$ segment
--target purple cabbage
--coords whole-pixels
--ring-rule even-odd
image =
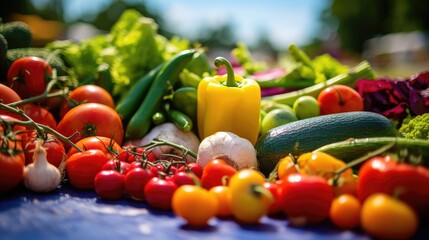
[[[379,113],[397,122],[399,127],[402,123],[403,119],[409,115],[414,116],[429,112],[429,70],[412,76],[410,78],[400,79],[380,78],[372,80],[364,79],[359,80],[356,84],[356,88],[359,93],[363,97],[365,110]]]

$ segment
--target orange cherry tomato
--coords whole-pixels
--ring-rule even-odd
[[[193,185],[182,185],[174,192],[172,200],[172,208],[175,214],[179,216],[185,220],[190,226],[195,227],[203,227],[207,225],[208,221],[216,215],[218,207],[218,202],[216,197],[206,189],[199,186]]]
[[[371,235],[379,239],[409,239],[414,236],[418,228],[418,217],[412,208],[404,202],[382,193],[375,193],[367,198],[362,205],[361,216],[361,223],[364,230]]]
[[[330,213],[330,219],[334,224],[336,226],[342,229],[350,229],[357,228],[360,224],[361,203],[356,196],[348,194],[342,194],[334,199],[331,204]]]
[[[291,156],[287,156],[279,160],[278,166],[277,169],[278,179],[282,179],[288,176],[289,174],[294,173],[298,173],[298,167],[295,163],[295,161],[293,157]]]
[[[218,209],[216,215],[216,216],[221,217],[227,217],[232,216],[231,206],[230,201],[231,203],[231,191],[229,187],[227,186],[216,186],[208,190],[217,198],[218,204]]]

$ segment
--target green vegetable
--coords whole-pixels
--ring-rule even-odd
[[[328,54],[316,56],[312,61],[307,54],[295,45],[291,44],[288,49],[289,53],[293,60],[286,68],[286,73],[283,77],[276,79],[260,81],[260,87],[273,87],[296,88],[303,88],[312,86],[312,85],[324,82],[329,79],[341,74],[346,73],[349,69],[349,67],[340,63],[334,58]]]
[[[193,127],[193,122],[191,118],[189,117],[184,113],[176,109],[171,108],[168,102],[165,105],[165,111],[170,122],[174,123],[179,129],[188,132],[186,131],[191,131]]]
[[[327,144],[353,138],[396,136],[396,131],[389,119],[379,114],[371,112],[348,112],[343,113],[326,115],[291,122],[272,129],[260,136],[255,146],[259,165],[261,171],[268,176],[281,158],[286,156],[290,153],[295,154],[297,143],[299,152],[309,152]]]
[[[410,139],[399,137],[371,137],[367,138],[360,138],[347,140],[328,144],[314,150],[314,153],[318,151],[327,153],[335,157],[344,161],[349,162],[363,156],[368,153],[376,150],[388,144],[393,144],[392,148],[387,151],[392,152],[399,152],[405,150],[408,155],[420,156],[419,161],[425,159],[429,159],[429,141],[420,139]]]
[[[367,61],[363,61],[357,65],[346,73],[338,75],[337,76],[326,81],[321,83],[315,84],[309,87],[291,92],[280,94],[264,97],[261,99],[263,100],[262,104],[265,104],[266,102],[273,101],[291,106],[292,106],[296,99],[302,96],[308,95],[310,96],[317,97],[320,92],[327,87],[332,85],[339,84],[354,86],[355,82],[359,80],[364,78],[369,79],[374,79],[375,74],[369,63]]]
[[[429,140],[429,113],[424,113],[424,114],[409,118],[404,119],[404,121],[399,129],[399,133],[404,137],[406,138],[417,139],[422,139]]]
[[[196,121],[197,115],[197,89],[193,87],[182,87],[175,90],[174,91],[171,101],[172,103],[172,107],[182,112],[188,116],[194,121]]]
[[[162,63],[145,75],[138,80],[135,85],[130,88],[126,94],[124,94],[123,98],[118,101],[115,108],[116,111],[124,122],[128,122],[133,115],[138,109],[142,103],[150,87],[163,65]]]
[[[155,113],[152,117],[152,123],[155,125],[159,125],[166,122],[166,118],[165,113],[164,111],[159,111]]]
[[[130,120],[126,129],[125,138],[129,140],[134,139],[138,139],[144,136],[149,130],[151,126],[151,119],[154,113],[160,109],[164,96],[167,92],[169,87],[174,86],[178,78],[178,75],[192,58],[196,52],[195,50],[186,50],[179,53],[166,63],[157,75],[150,87],[142,103]]]
[[[8,48],[8,44],[7,41],[1,33],[0,35],[0,63],[4,63],[3,62],[6,57],[7,52]]]
[[[8,49],[25,48],[31,47],[32,39],[32,35],[31,31],[29,27],[26,23],[18,21],[14,21],[12,22],[5,23],[1,25],[0,26],[0,34],[2,34],[7,41],[8,43]]]
[[[249,50],[245,44],[241,42],[239,42],[238,44],[237,42],[237,47],[232,50],[231,53],[237,60],[240,65],[244,68],[245,72],[244,76],[254,74],[255,72],[259,72],[266,69],[267,68],[266,63],[253,60],[251,54]]]

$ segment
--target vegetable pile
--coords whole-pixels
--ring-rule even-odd
[[[326,54],[311,58],[295,45],[288,47],[293,61],[286,66],[271,69],[252,60],[249,50],[241,43],[232,52],[238,63],[220,56],[214,60],[215,70],[202,49],[179,37],[169,39],[157,33],[156,22],[128,9],[108,33],[81,42],[55,41],[40,49],[30,48],[29,44],[8,47],[9,35],[1,35],[1,74],[6,80],[0,84],[0,194],[7,194],[19,188],[29,191],[55,193],[61,185],[95,191],[100,198],[113,201],[120,199],[143,202],[153,208],[173,212],[192,228],[206,227],[213,218],[231,218],[241,224],[258,225],[262,217],[282,217],[297,227],[330,221],[337,228],[363,232],[380,239],[411,238],[417,233],[420,223],[429,216],[429,138],[429,117],[428,72],[420,73],[406,79],[396,80],[378,78],[368,62],[363,61],[354,66],[346,66]],[[4,26],[0,27],[2,34],[11,26]]]

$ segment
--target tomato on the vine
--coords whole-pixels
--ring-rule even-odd
[[[114,158],[108,161],[103,165],[102,170],[114,170],[119,172],[125,175],[129,171],[131,170],[131,166],[129,163],[118,160]]]
[[[60,110],[60,118],[64,117],[67,112],[74,107],[80,104],[87,103],[98,103],[103,104],[114,109],[115,105],[113,98],[110,93],[103,88],[99,86],[91,84],[85,84],[87,85],[82,85],[72,90],[68,95],[68,99],[65,99],[62,104]]]
[[[70,139],[74,144],[81,139],[91,136],[102,136],[112,138],[117,144],[122,145],[124,134],[122,122],[117,112],[113,109],[105,105],[97,103],[84,103],[73,108],[62,118],[58,124],[57,129],[58,132],[67,137],[71,137]]]
[[[23,57],[16,60],[12,63],[8,71],[7,76],[7,81],[11,88],[15,90],[22,99],[42,94],[45,90],[52,74],[52,68],[48,62],[41,58],[32,56],[30,57]]]
[[[52,134],[48,134],[46,140],[45,138],[42,146],[46,149],[46,155],[48,162],[55,166],[59,168],[60,166],[67,158],[66,152],[62,142],[56,138]],[[25,161],[27,165],[33,162],[33,158],[34,154],[33,149],[35,148],[38,137],[37,137],[35,132],[32,132],[28,141],[25,147]]]
[[[152,177],[146,184],[144,190],[144,195],[147,202],[151,207],[162,210],[171,210],[172,206],[172,199],[173,195],[177,188],[177,186],[174,182],[156,177]]]
[[[92,149],[76,153],[70,156],[66,161],[66,168],[68,177],[72,186],[82,189],[94,189],[94,179],[96,174],[101,171],[104,164],[109,160],[106,156],[101,150],[97,149]]]
[[[52,113],[45,108],[34,104],[25,104],[20,106],[20,107],[24,112],[24,113],[37,123],[45,125],[50,127],[55,130],[57,126],[57,121]]]
[[[195,185],[195,182],[199,183],[200,181],[200,180],[197,176],[193,176],[193,173],[181,172],[177,172],[172,175],[172,179],[171,180],[179,187],[183,185]]]
[[[100,136],[91,136],[82,139],[75,143],[75,145],[81,149],[85,150],[94,149],[98,149],[105,153],[108,158],[111,159],[116,158],[114,157],[122,152],[123,152],[123,148],[111,138]],[[79,151],[75,148],[73,147],[69,149],[67,153],[68,157]]]
[[[21,100],[21,98],[14,90],[9,87],[5,85],[0,83],[0,99],[2,103],[7,104],[19,101]],[[18,116],[6,110],[0,110],[0,115],[8,115],[16,118]]]
[[[114,170],[102,170],[97,173],[94,179],[94,189],[96,193],[100,196],[105,199],[114,200],[119,199],[123,196],[125,188],[125,179],[124,175]]]
[[[197,163],[191,162],[184,165],[180,166],[177,171],[179,172],[184,171],[190,171],[194,174],[199,178],[201,179],[203,171],[203,167],[199,164]]]
[[[199,186],[193,185],[183,185],[176,190],[173,195],[172,200],[172,208],[175,214],[179,216],[185,220],[190,226],[195,227],[202,227],[206,226],[209,220],[216,215],[218,204],[216,197],[207,190]]]
[[[151,178],[151,177],[147,171],[148,170],[138,167],[137,167],[130,169],[125,175],[125,190],[128,195],[133,199],[139,201],[145,199],[144,190],[147,183]]]

